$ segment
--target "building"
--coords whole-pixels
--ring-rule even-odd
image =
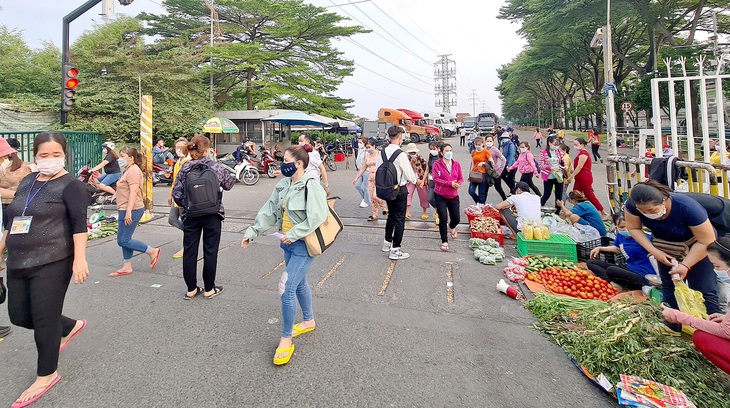
[[[226,153],[233,152],[241,143],[246,138],[258,144],[263,144],[269,147],[274,144],[287,139],[288,134],[284,134],[288,128],[275,123],[261,121],[264,119],[274,116],[291,112],[293,110],[277,109],[269,110],[251,110],[229,111],[216,111],[215,115],[229,119],[239,128],[240,132],[237,134],[216,134],[214,142],[216,147],[220,153]]]

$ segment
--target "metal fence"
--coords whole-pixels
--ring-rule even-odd
[[[58,131],[66,136],[67,144],[67,168],[72,174],[76,174],[86,163],[97,164],[102,161],[102,146],[103,140],[99,132],[79,131]],[[26,162],[34,162],[33,145],[36,135],[45,131],[41,130],[36,131],[16,131],[0,132],[0,137],[7,139],[14,138],[20,142],[21,146],[18,152],[21,159]]]

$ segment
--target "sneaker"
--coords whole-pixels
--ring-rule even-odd
[[[362,200],[360,204],[359,205],[360,208],[364,208],[368,207],[368,204],[364,201],[366,200]]]
[[[382,249],[382,252],[390,252],[391,250],[391,243],[386,241],[384,241]]]
[[[6,336],[11,333],[12,329],[11,327],[5,326],[0,326],[0,338],[2,338]]]
[[[411,256],[409,254],[404,252],[399,248],[392,248],[390,251],[389,259],[394,260],[400,260],[407,259]]]

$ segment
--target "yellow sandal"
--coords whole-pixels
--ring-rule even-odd
[[[273,364],[276,365],[283,365],[287,364],[290,360],[293,354],[295,347],[293,344],[291,346],[283,348],[276,348],[276,354],[280,354],[288,351],[288,353],[285,357],[277,358],[276,355],[273,359]]]

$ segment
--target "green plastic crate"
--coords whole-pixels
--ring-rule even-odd
[[[577,262],[576,244],[569,236],[561,234],[552,234],[549,240],[526,240],[522,232],[517,234],[517,251],[520,256],[533,255],[544,255],[548,257],[554,257],[573,262]]]

